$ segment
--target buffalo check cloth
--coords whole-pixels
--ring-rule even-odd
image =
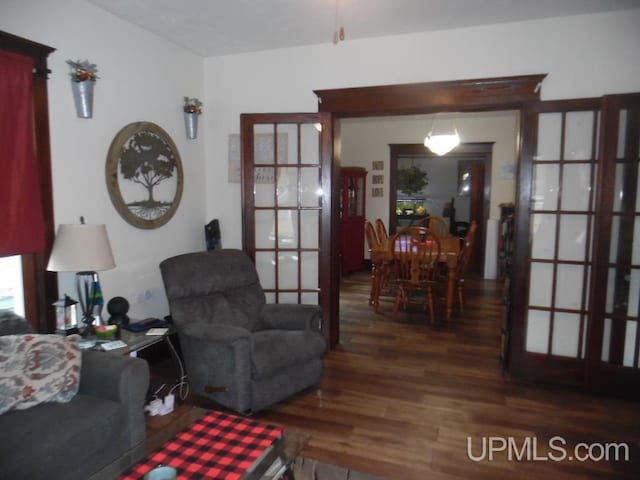
[[[165,444],[157,451],[151,454],[130,469],[127,473],[120,477],[121,480],[142,480],[149,471],[160,465],[173,467],[178,471],[178,480],[199,479],[221,479],[230,480],[241,479],[270,446],[283,436],[283,429],[238,416],[212,411],[205,415]]]

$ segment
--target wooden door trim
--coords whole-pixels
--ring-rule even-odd
[[[539,100],[540,85],[547,74],[530,75],[404,84],[321,90],[313,90],[318,98],[318,111],[331,112],[342,117],[350,117],[384,115],[400,115],[437,112],[501,110],[520,109],[523,103]]]
[[[330,112],[333,128],[332,195],[331,222],[331,238],[332,252],[330,276],[333,282],[331,288],[339,291],[339,279],[339,198],[335,186],[339,185],[339,176],[341,144],[339,123],[341,118],[386,115],[422,114],[449,111],[483,111],[522,110],[528,103],[540,101],[540,83],[546,78],[547,74],[528,75],[479,79],[348,88],[325,90],[314,90],[318,98],[318,112]],[[337,340],[331,346],[335,346],[339,337],[339,293],[331,296],[336,300],[330,307],[329,317],[331,338]]]

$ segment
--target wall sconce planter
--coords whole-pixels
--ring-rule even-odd
[[[71,69],[70,73],[72,90],[77,116],[80,118],[92,118],[93,102],[93,95],[95,83],[97,77],[97,65],[88,63],[88,60],[82,61],[76,61],[66,60]]]
[[[197,138],[198,128],[198,113],[192,113],[184,112],[185,130],[187,139],[193,139]]]
[[[95,82],[91,81],[86,81],[78,82],[72,81],[71,83],[73,95],[77,116],[80,118],[92,118],[93,102],[93,94]]]
[[[202,103],[196,98],[190,98],[185,96],[183,109],[185,126],[185,131],[187,139],[193,139],[197,138],[198,124],[198,118],[202,111]]]

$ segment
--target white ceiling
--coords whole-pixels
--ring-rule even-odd
[[[335,32],[340,26],[344,26],[345,40],[420,32],[472,26],[636,8],[640,8],[640,0],[88,0],[89,2],[193,52],[204,57],[333,42]]]

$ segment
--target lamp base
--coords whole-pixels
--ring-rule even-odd
[[[93,324],[94,318],[90,316],[88,317],[84,317],[83,320],[84,327],[82,329],[81,333],[80,333],[82,337],[88,337],[95,336],[96,330],[95,332],[94,322]]]
[[[95,325],[103,324],[101,314],[104,302],[97,272],[89,271],[86,272],[80,272],[76,273],[76,284],[80,303],[82,311],[82,322],[85,326],[81,334],[84,337],[95,335]]]

